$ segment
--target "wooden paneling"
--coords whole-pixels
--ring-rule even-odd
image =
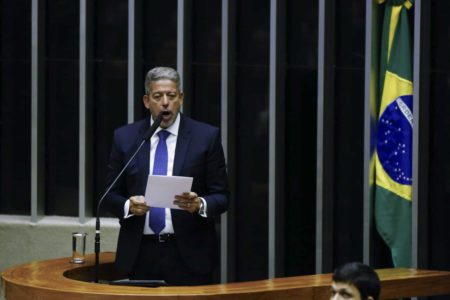
[[[92,283],[94,272],[94,255],[88,255],[85,265],[75,265],[70,263],[70,258],[62,258],[25,264],[9,268],[2,273],[2,286],[5,298],[9,300],[22,299],[44,299],[48,300],[57,299],[141,299],[145,297],[171,299],[278,299],[329,299],[329,289],[331,282],[331,274],[323,274],[280,278],[265,280],[201,286],[189,287],[161,287],[155,288],[119,286]],[[406,269],[382,269],[377,271],[382,282],[381,299],[444,294],[450,294],[450,272],[441,271]],[[100,257],[101,266],[100,277],[104,280],[111,280],[124,278],[121,274],[115,270],[113,264],[115,253],[102,253]]]

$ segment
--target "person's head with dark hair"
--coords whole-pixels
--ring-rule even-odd
[[[344,299],[367,300],[377,300],[380,293],[380,281],[378,276],[374,270],[370,266],[357,262],[351,262],[343,265],[336,269],[332,277],[331,295],[330,299],[333,300]]]

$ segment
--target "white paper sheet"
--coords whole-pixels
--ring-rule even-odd
[[[181,209],[177,206],[172,203],[175,199],[175,195],[180,195],[185,192],[190,192],[191,190],[193,178],[191,177],[171,176],[149,175],[148,178],[145,195],[145,200],[147,204],[151,207],[157,207],[168,208]]]

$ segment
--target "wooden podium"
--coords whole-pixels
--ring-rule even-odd
[[[87,256],[86,263],[79,265],[69,263],[71,257],[29,263],[9,268],[2,273],[2,289],[6,300],[25,299],[67,300],[74,299],[141,299],[145,298],[164,299],[310,299],[329,299],[330,295],[331,274],[323,274],[280,278],[256,281],[189,287],[160,287],[154,288],[146,287],[116,286],[105,283],[92,283],[94,276],[94,254]],[[418,296],[427,296],[445,294],[450,294],[450,272],[441,271],[406,269],[382,269],[377,271],[382,282],[381,299],[385,299]],[[100,260],[100,278],[102,282],[124,278],[115,269],[113,263],[116,253],[101,253]]]

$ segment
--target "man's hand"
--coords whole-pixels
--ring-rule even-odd
[[[199,210],[202,202],[198,197],[198,195],[194,192],[186,192],[181,195],[176,195],[173,204],[177,205],[182,209],[186,210],[192,213],[200,211]]]
[[[129,198],[130,202],[129,203],[129,211],[130,213],[138,216],[143,215],[151,208],[145,204],[144,197],[145,196],[133,196]]]

